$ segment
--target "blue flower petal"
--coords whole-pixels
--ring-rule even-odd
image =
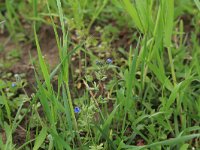
[[[16,83],[12,83],[11,85],[13,88],[17,86]]]
[[[108,58],[106,61],[107,64],[111,64],[113,62],[111,58]]]
[[[79,113],[80,112],[80,108],[79,107],[75,107],[74,110],[75,113]]]

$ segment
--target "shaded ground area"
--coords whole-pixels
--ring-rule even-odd
[[[5,48],[0,54],[1,59],[2,63],[2,67],[5,72],[9,72],[13,74],[23,74],[26,76],[24,77],[27,81],[29,85],[25,88],[30,95],[33,91],[32,85],[35,83],[34,70],[32,63],[37,66],[38,66],[38,63],[37,50],[35,46],[34,47],[35,43],[25,43],[21,42],[20,44],[16,44],[10,40],[9,39],[8,34],[5,33],[0,36],[0,43],[5,44]],[[45,59],[49,65],[50,68],[54,68],[58,63],[58,51],[56,43],[54,36],[54,33],[51,27],[45,26],[41,28],[39,32],[40,44],[42,51],[43,55]],[[12,54],[19,50],[20,54]],[[17,56],[12,56],[12,55],[16,55]],[[30,57],[31,59],[32,57],[32,62],[31,61]]]

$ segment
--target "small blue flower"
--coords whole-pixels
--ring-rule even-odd
[[[74,110],[75,113],[79,113],[80,112],[80,108],[79,107],[75,107]]]
[[[111,58],[108,58],[106,61],[107,64],[111,64],[113,62]]]
[[[11,85],[13,88],[17,86],[16,83],[12,83]]]

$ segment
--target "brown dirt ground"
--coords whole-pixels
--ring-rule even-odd
[[[34,73],[34,68],[31,63],[29,53],[33,59],[37,61],[38,60],[37,55],[37,50],[35,44],[36,43],[27,43],[29,44],[23,43],[23,42],[18,45],[15,44],[15,43],[8,39],[8,34],[5,33],[0,35],[0,43],[4,43],[8,40],[8,43],[7,43],[3,52],[6,52],[4,53],[0,53],[0,58],[6,61],[9,61],[5,59],[6,54],[8,53],[17,47],[20,47],[21,52],[21,56],[10,68],[6,68],[5,71],[10,72],[14,74],[20,74],[24,73],[26,75],[25,77],[28,83],[28,85],[30,85],[34,84],[35,80]],[[50,66],[50,68],[54,68],[58,63],[58,58],[59,60],[58,54],[58,50],[56,42],[54,37],[54,33],[50,26],[45,26],[41,28],[39,32],[40,45],[43,55]],[[31,86],[27,86],[26,89],[29,95],[30,94],[34,91],[33,90]]]
[[[15,63],[14,62],[10,68],[4,68],[3,71],[12,73],[14,77],[14,74],[25,74],[25,78],[27,81],[27,85],[25,89],[29,96],[30,95],[34,92],[33,85],[34,83],[35,85],[34,68],[30,61],[30,55],[28,54],[31,54],[32,58],[36,60],[38,59],[37,56],[37,50],[35,44],[36,43],[25,43],[21,42],[18,46],[11,40],[9,38],[7,33],[3,33],[5,34],[0,34],[0,43],[4,44],[5,43],[6,43],[4,51],[0,53],[0,59],[3,60],[3,63],[10,60],[6,60],[6,54],[7,54],[11,51],[17,47],[19,47],[21,51],[21,56]],[[58,58],[59,60],[58,54],[58,50],[56,45],[57,45],[54,37],[54,33],[50,26],[45,26],[40,29],[39,34],[39,39],[42,52],[45,59],[48,63],[50,68],[54,68],[58,63]],[[26,137],[26,123],[29,120],[26,116],[25,118],[17,129],[13,135],[13,139],[14,143],[18,146],[24,144]],[[6,135],[4,131],[0,129],[1,135],[2,133],[2,138],[5,143],[6,140]],[[34,131],[30,132],[32,139],[34,136]]]

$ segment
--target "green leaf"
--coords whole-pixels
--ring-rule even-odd
[[[40,132],[40,133],[37,137],[34,145],[33,150],[38,150],[43,143],[46,137],[47,133],[47,128],[45,127],[43,127],[41,131]]]
[[[163,85],[165,87],[169,90],[172,91],[173,90],[173,86],[171,82],[166,76],[164,72],[162,72],[158,67],[157,68],[154,64],[150,63],[148,65],[150,69],[151,70],[152,70],[154,74],[155,74],[158,79]]]
[[[5,95],[3,91],[1,91],[2,97],[1,95],[0,100],[2,100],[2,102],[5,106],[7,115],[10,123],[11,121],[11,113],[9,105],[8,100]],[[0,102],[0,104],[1,104],[1,103]]]
[[[67,93],[65,88],[63,84],[62,85],[62,93],[64,104],[64,108],[66,109],[64,109],[67,121],[69,130],[72,131],[72,125],[73,127],[71,115],[70,108],[67,96],[66,97],[66,93]]]
[[[168,110],[170,107],[174,102],[177,96],[179,91],[180,91],[181,88],[185,88],[192,80],[192,78],[188,78],[190,79],[185,80],[180,83],[176,85],[175,86],[172,91],[172,93],[171,93],[169,98],[167,102],[166,103],[165,110]]]
[[[189,144],[185,144],[181,146],[180,149],[181,150],[188,150]]]
[[[198,0],[194,0],[194,1],[200,11],[200,1]]]
[[[155,142],[151,144],[143,146],[127,146],[129,145],[122,147],[130,150],[139,150],[147,148],[154,148],[155,146],[162,145],[166,145],[168,146],[173,145],[177,145],[179,143],[184,142],[190,140],[194,138],[196,138],[200,137],[200,134],[193,134],[184,136],[181,137],[173,138],[166,140],[158,142]]]
[[[130,0],[123,0],[124,7],[125,9],[129,14],[132,18],[132,19],[136,26],[140,31],[144,32],[144,30],[142,26],[142,21],[141,23],[140,17],[135,6],[135,5],[132,4]]]
[[[165,1],[165,11],[166,9],[165,14],[165,27],[164,32],[165,30],[164,42],[166,47],[170,47],[171,45],[171,38],[173,29],[174,11],[174,0],[169,0]]]
[[[39,60],[40,67],[42,71],[45,82],[47,87],[50,92],[51,90],[50,76],[48,71],[47,66],[42,55],[42,54],[39,43],[38,38],[36,32],[36,27],[34,24],[34,30],[35,40],[37,48],[37,49]]]
[[[64,148],[67,150],[71,150],[71,149],[68,143],[67,143],[62,139],[64,138],[62,138],[53,131],[51,131],[51,134],[53,138],[57,144],[59,148],[59,149],[63,149]]]
[[[108,117],[106,121],[104,123],[102,129],[103,131],[108,129],[112,121],[112,119],[113,119],[116,112],[119,106],[118,104]]]
[[[139,43],[141,42],[138,42],[138,44],[135,50],[134,51],[134,55],[132,61],[131,66],[129,66],[129,74],[127,79],[126,80],[126,89],[127,87],[126,94],[126,98],[127,98],[125,103],[125,107],[128,109],[132,107],[134,107],[135,103],[132,98],[132,90],[134,87],[136,78],[135,78],[137,67],[138,54],[139,48]]]

